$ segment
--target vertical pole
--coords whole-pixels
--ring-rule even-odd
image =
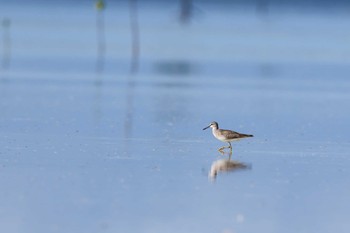
[[[138,72],[139,66],[140,45],[139,32],[138,16],[137,7],[137,0],[129,0],[130,21],[131,35],[131,41],[132,39],[131,46],[131,60],[130,73],[133,74]]]

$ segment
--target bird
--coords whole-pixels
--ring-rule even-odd
[[[232,147],[231,142],[239,140],[243,138],[253,137],[253,135],[249,134],[244,134],[240,133],[230,130],[219,129],[219,126],[217,122],[213,121],[206,127],[202,129],[205,130],[209,128],[210,127],[215,138],[223,142],[226,142],[230,145],[227,147],[224,146],[218,149],[221,151],[226,148],[229,148],[232,152]]]

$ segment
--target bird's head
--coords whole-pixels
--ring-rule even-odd
[[[205,130],[209,128],[210,127],[211,128],[218,129],[218,123],[214,121],[212,122],[206,127],[202,129]]]

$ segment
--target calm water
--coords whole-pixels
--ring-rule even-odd
[[[198,4],[193,23],[184,27],[177,22],[178,10],[177,5],[141,5],[139,9],[141,46],[140,71],[134,75],[129,75],[130,45],[129,16],[126,4],[111,3],[105,11],[106,52],[103,72],[96,73],[96,14],[90,2],[70,6],[29,4],[19,7],[5,2],[0,15],[11,20],[10,28],[2,27],[2,46],[8,35],[11,41],[10,52],[9,64],[0,72],[0,232],[85,232],[258,232],[335,232],[342,233],[349,232],[350,196],[349,150],[350,79],[349,14],[320,11],[291,11],[285,8],[275,8],[267,15],[255,15],[255,8],[236,9],[232,6],[222,8],[205,3]],[[209,176],[212,168],[228,163],[229,155],[217,151],[223,144],[213,138],[210,132],[201,130],[213,120],[218,121],[221,127],[252,134],[256,137],[234,143],[231,163],[242,165],[227,172],[219,171],[215,179]]]

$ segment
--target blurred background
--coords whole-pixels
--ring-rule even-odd
[[[305,100],[310,99],[311,92],[300,92],[305,89],[322,91],[319,97],[324,98],[332,93],[347,92],[350,49],[348,45],[349,37],[348,29],[350,4],[345,1],[215,1],[82,1],[1,1],[1,84],[31,85],[33,89],[38,86],[66,86],[72,89],[71,98],[76,94],[78,89],[85,85],[96,85],[95,94],[86,102],[94,105],[85,120],[95,118],[97,124],[105,116],[103,104],[105,95],[102,86],[120,88],[120,92],[130,92],[136,85],[155,90],[161,98],[149,105],[155,111],[162,128],[173,130],[172,126],[176,124],[194,124],[186,118],[189,114],[196,114],[195,118],[205,122],[215,119],[219,122],[222,114],[213,113],[214,109],[225,111],[246,100],[234,114],[239,114],[247,108],[254,108],[254,115],[267,116],[265,111],[278,112],[277,106],[271,100],[261,103],[261,96],[272,98],[277,97],[272,92],[277,90],[283,93],[300,96],[307,93]],[[141,109],[144,104],[134,104],[135,92],[128,96],[129,102],[118,98],[116,105],[129,104],[129,113],[146,112]],[[196,101],[208,93],[223,92],[219,97],[212,96],[211,101],[218,100],[213,103],[197,105]],[[118,125],[123,124],[133,132],[135,127],[147,127],[140,121],[140,125],[131,125],[132,116],[125,116]],[[253,93],[231,97],[228,92],[234,93],[253,88]],[[289,106],[288,115],[292,116],[301,110],[298,106]],[[245,117],[233,118],[239,126],[243,125],[247,114],[243,113]],[[178,98],[166,91],[173,87],[181,94]],[[273,125],[266,125],[261,130],[265,135]],[[332,131],[337,121],[323,126]],[[329,109],[319,114],[334,114],[334,110]],[[82,128],[89,130],[92,122],[87,122]],[[161,110],[165,107],[174,110],[168,114]],[[104,134],[111,128],[108,124],[102,130]],[[328,105],[320,99],[318,105]],[[253,101],[246,99],[249,94]],[[227,93],[228,98],[221,102]],[[168,96],[161,94],[165,90]],[[115,124],[114,118],[109,124]],[[294,130],[300,126],[294,124]]]
[[[349,232],[350,187],[349,154],[350,73],[350,2],[343,0],[298,0],[294,1],[274,0],[239,1],[179,0],[174,1],[108,0],[45,1],[41,0],[0,0],[0,187],[0,231],[7,232],[253,232]],[[207,179],[217,161],[227,161],[228,156],[215,151],[223,144],[201,129],[215,119],[221,127],[256,136],[233,145],[233,159],[245,164],[240,172],[220,172],[215,182]]]

